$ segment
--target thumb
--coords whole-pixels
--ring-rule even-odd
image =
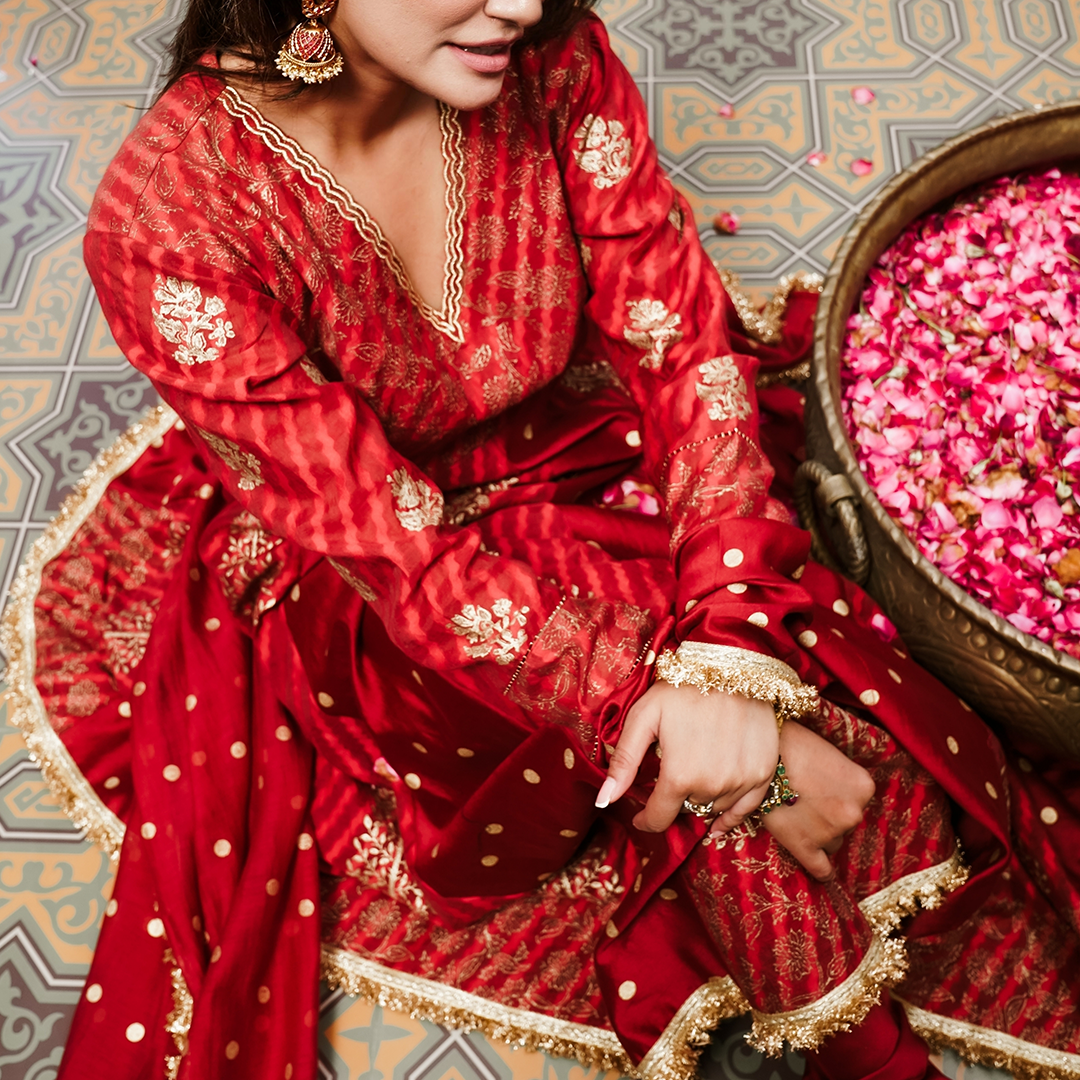
[[[660,707],[640,699],[629,711],[619,740],[610,760],[607,777],[599,791],[595,805],[602,809],[619,799],[632,785],[646,753],[659,733]]]

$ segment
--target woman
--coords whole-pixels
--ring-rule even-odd
[[[79,773],[45,762],[76,814],[123,849],[117,883],[61,1076],[314,1077],[320,919],[324,975],[403,1007],[655,1076],[692,1077],[697,1049],[721,1019],[753,1008],[755,1045],[806,1047],[814,1076],[906,1078],[938,1075],[887,987],[905,973],[901,918],[935,906],[906,927],[914,966],[902,990],[918,1016],[998,1026],[1065,1061],[1074,1048],[1071,926],[1047,930],[1065,961],[1040,972],[1032,1005],[1001,1011],[1019,983],[985,980],[972,992],[963,963],[992,964],[998,951],[964,923],[997,903],[1001,920],[1072,897],[1068,874],[1037,891],[1012,852],[1006,792],[1017,812],[1034,805],[984,726],[913,663],[865,595],[807,560],[808,541],[768,492],[773,472],[759,447],[754,378],[759,358],[778,367],[799,357],[731,335],[731,307],[685,206],[658,166],[641,100],[585,0],[307,0],[302,24],[290,4],[194,2],[177,40],[172,82],[110,166],[91,214],[85,257],[116,340],[169,405],[98,466],[41,576],[35,604],[36,691],[17,658],[13,681],[29,716],[36,692]],[[611,506],[613,491],[660,507],[663,517]],[[793,301],[803,324],[812,296]]]

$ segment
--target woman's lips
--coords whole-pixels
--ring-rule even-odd
[[[450,44],[450,49],[462,62],[475,71],[486,74],[502,73],[509,66],[510,58],[510,48],[509,44],[498,47],[497,51],[492,51],[493,47],[477,46],[485,51],[473,51],[473,49]]]

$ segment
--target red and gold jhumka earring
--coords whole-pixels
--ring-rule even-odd
[[[330,32],[323,21],[335,8],[337,0],[302,0],[302,13],[307,21],[295,27],[276,58],[276,65],[285,77],[291,80],[302,80],[307,83],[319,83],[333,78],[343,70],[343,59]]]

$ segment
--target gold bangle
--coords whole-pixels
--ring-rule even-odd
[[[675,686],[690,685],[698,687],[702,694],[717,690],[772,704],[779,731],[786,719],[793,719],[816,712],[819,706],[818,692],[815,687],[803,684],[794,670],[778,659],[740,648],[700,642],[687,641],[680,644],[677,651],[666,650],[656,661],[656,678]]]

